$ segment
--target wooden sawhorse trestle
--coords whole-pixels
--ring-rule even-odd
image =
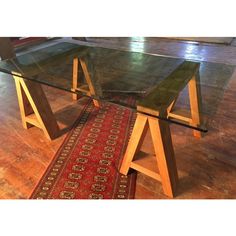
[[[49,140],[52,140],[58,137],[59,133],[59,127],[56,120],[49,103],[43,90],[41,84],[30,80],[24,79],[20,73],[12,72],[14,80],[15,80],[16,88],[20,110],[23,127],[27,129],[33,126],[35,126],[43,130],[44,133]],[[89,86],[86,86],[87,90],[84,89],[82,92],[86,92],[89,96],[91,95],[95,95],[95,90],[92,82],[89,76],[88,70],[85,62],[81,59],[80,61],[86,81]],[[78,76],[78,58],[73,59],[73,86],[74,88],[76,76]],[[93,100],[95,106],[99,106],[99,102],[97,100]],[[75,98],[77,94],[73,94],[73,98]]]
[[[170,131],[169,122],[157,118],[157,116],[165,118],[171,117],[188,123],[197,127],[200,123],[199,106],[200,108],[200,92],[198,84],[199,63],[187,62],[187,61],[183,63],[163,81],[153,89],[151,93],[143,100],[138,103],[137,110],[137,116],[131,136],[124,156],[120,170],[122,174],[127,175],[130,168],[134,169],[155,179],[161,182],[165,194],[170,197],[174,197],[176,193],[178,181],[178,175]],[[190,101],[191,117],[187,117],[173,114],[172,110],[180,92],[182,91],[188,83]],[[140,152],[140,149],[149,127],[154,146],[155,156],[153,156]],[[201,137],[201,133],[194,129],[193,134],[197,137]]]
[[[84,60],[80,58],[74,58],[73,61],[73,76],[72,87],[72,91],[78,91],[84,93],[89,96],[97,95],[96,94],[94,84],[93,84],[89,74],[87,66]],[[79,63],[81,67],[84,75],[85,80],[87,84],[82,85],[82,84],[80,85],[78,80],[79,70]],[[78,100],[79,96],[79,94],[74,93],[72,96],[73,100]],[[93,102],[96,107],[99,107],[100,105],[98,100],[93,99]]]
[[[44,133],[49,140],[55,139],[59,133],[59,128],[53,113],[43,90],[40,84],[32,81],[23,79],[19,73],[17,76],[15,72],[13,76],[15,80],[16,88],[18,99],[20,110],[22,122],[24,128],[27,129],[33,126],[35,126],[43,130]]]

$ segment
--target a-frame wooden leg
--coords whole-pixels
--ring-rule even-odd
[[[90,94],[92,95],[96,95],[94,86],[90,77],[85,61],[81,59],[79,59],[81,65],[85,78],[86,81],[88,85]],[[100,105],[98,101],[94,99],[93,98],[93,102],[96,107],[99,107]]]
[[[170,197],[174,197],[177,186],[178,181],[178,177],[175,159],[172,143],[170,130],[168,122],[162,121],[155,118],[138,113],[132,133],[124,156],[120,170],[120,173],[127,175],[129,168],[133,168],[157,180],[161,181],[163,188],[164,193]],[[155,163],[152,169],[148,169],[146,166],[139,164],[142,162],[135,160],[135,155],[139,151],[142,144],[147,131],[148,127],[150,128],[152,140],[154,145],[156,162],[160,173],[155,172]],[[141,163],[144,164],[144,162]]]
[[[20,79],[15,77],[15,82],[17,93],[18,101],[20,109],[21,116],[23,128],[27,129],[34,126],[26,121],[26,117],[34,113],[34,112],[21,85],[20,80]]]
[[[75,91],[77,90],[83,92],[87,93],[89,95],[96,95],[94,86],[90,77],[85,61],[82,59],[74,58],[73,63],[73,75],[72,90]],[[78,73],[79,63],[80,63],[82,70],[84,74],[85,79],[88,86],[88,88],[80,88],[80,86],[78,83]],[[93,98],[93,102],[96,107],[99,107],[100,105],[98,101],[94,99]],[[77,94],[73,94],[73,100],[77,100],[79,97],[79,95]]]
[[[189,92],[190,105],[192,120],[192,124],[197,127],[199,124],[200,126],[200,107],[201,97],[199,85],[197,81],[197,78],[198,74],[195,74],[189,82],[188,84]],[[202,137],[201,136],[201,132],[196,130],[193,130],[193,135],[198,138]]]
[[[138,113],[137,116],[132,133],[124,156],[122,164],[120,169],[120,173],[127,175],[128,172],[132,161],[134,157],[134,156],[139,150],[142,144],[144,138],[146,134],[148,122],[147,124],[147,116],[143,115]]]
[[[40,84],[27,80],[25,80],[19,76],[13,75],[15,80],[18,99],[21,115],[22,121],[24,128],[28,128],[32,125],[36,126],[42,129],[45,134],[47,138],[51,140],[57,137],[59,133],[59,128],[50,106],[43,90]]]
[[[78,87],[78,70],[79,66],[78,62],[78,58],[74,58],[73,61],[73,75],[72,88],[73,92],[74,90],[75,92]],[[74,93],[72,95],[72,99],[74,100],[78,100],[79,96],[78,94]]]
[[[164,193],[168,196],[173,197],[174,197],[177,186],[178,178],[177,170],[174,152],[172,142],[170,130],[168,122],[164,121],[151,117],[149,117],[148,120],[155,152],[162,183]]]
[[[169,117],[182,121],[189,123],[191,125],[195,125],[193,126],[198,127],[201,123],[200,117],[201,97],[199,82],[198,83],[199,77],[199,72],[196,72],[196,73],[188,83],[189,97],[190,103],[190,107],[191,117],[190,117],[187,115],[185,116],[177,114],[173,112],[172,113],[172,108],[173,108],[175,104],[177,99],[174,100],[167,109],[168,117]],[[193,130],[193,135],[198,138],[202,137],[201,136],[201,132],[196,130]]]

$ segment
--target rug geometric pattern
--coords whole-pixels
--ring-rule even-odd
[[[37,186],[31,195],[31,199],[130,199],[134,198],[136,175],[135,171],[126,177],[118,172],[134,123],[136,116],[131,110],[111,104],[105,103],[99,108],[94,107],[93,103],[90,99],[85,105],[81,114],[74,126],[67,136],[44,175],[40,180]]]

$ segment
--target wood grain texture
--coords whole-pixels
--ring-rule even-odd
[[[96,95],[95,88],[88,71],[87,66],[84,60],[83,59],[79,59],[84,75],[86,81],[89,88],[89,94],[94,96]],[[99,107],[100,105],[98,100],[93,99],[93,102],[96,107]]]
[[[73,71],[72,86],[72,91],[76,91],[76,90],[78,87],[78,69],[79,67],[78,58],[74,58],[73,61]],[[75,100],[79,99],[78,98],[78,94],[74,93],[72,95],[72,99]]]
[[[25,129],[32,127],[32,125],[28,122],[26,121],[26,117],[34,112],[25,93],[21,85],[21,81],[20,83],[21,78],[18,78],[16,75],[14,79],[15,81],[16,89],[18,100],[21,116],[22,124]]]
[[[165,194],[170,197],[174,197],[176,193],[178,178],[177,169],[175,161],[175,157],[170,132],[169,123],[149,116],[138,113],[130,139],[124,156],[120,170],[121,173],[127,175],[130,168],[132,168],[138,171],[159,181],[161,181],[163,188]],[[151,132],[151,139],[154,146],[155,154],[156,164],[149,158],[144,158],[136,159],[136,155],[137,156],[146,135],[148,127]]]
[[[148,120],[151,134],[152,140],[154,144],[154,148],[159,169],[163,188],[165,194],[170,197],[174,197],[176,194],[177,187],[178,181],[178,176],[176,164],[175,156],[173,148],[169,124],[168,122],[149,117]]]
[[[17,89],[19,105],[23,124],[23,128],[29,128],[28,123],[32,125],[36,125],[36,126],[41,128],[45,134],[47,138],[51,140],[55,138],[59,135],[59,128],[47,99],[40,84],[24,79],[18,76],[13,76],[16,82],[16,89]],[[31,119],[27,119],[27,116],[32,114],[33,112],[35,115],[34,119],[31,116]]]
[[[190,106],[192,121],[191,119],[191,124],[192,124],[196,127],[197,127],[201,124],[200,117],[200,112],[201,96],[199,90],[200,90],[199,86],[200,86],[197,80],[197,76],[195,75],[194,75],[188,84],[189,92]],[[201,132],[194,130],[193,133],[194,136],[198,138],[202,137],[201,136]]]
[[[178,168],[179,180],[177,199],[236,199],[236,147],[235,142],[236,130],[231,128],[236,126],[236,113],[231,111],[235,110],[236,76],[235,72],[227,84],[229,88],[224,94],[222,98],[216,114],[212,116],[214,122],[210,123],[210,131],[203,139],[196,139],[191,136],[192,131],[176,125],[171,125],[172,139]],[[8,76],[1,73],[0,85],[0,120],[1,126],[0,139],[1,143],[0,148],[0,199],[27,199],[50,163],[54,155],[64,139],[65,134],[56,139],[52,142],[47,139],[42,131],[34,127],[28,130],[22,129],[18,104],[14,81]],[[138,50],[143,49],[150,53],[163,54],[199,59],[200,60],[230,63],[236,62],[235,55],[236,47],[216,47],[197,45],[191,45],[195,50],[187,50],[189,44],[168,42],[163,39],[153,38],[149,39],[145,38],[145,42],[141,42],[128,38],[99,38],[95,39],[91,38],[86,38],[91,42],[98,45],[119,48]],[[83,99],[78,102],[71,99],[71,94],[60,90],[43,86],[44,91],[45,91],[61,129],[72,125],[81,112],[81,107]],[[169,198],[162,192],[162,186],[158,181],[140,173],[139,172],[137,180],[136,193],[135,198],[140,199],[164,199]],[[222,66],[224,72],[219,74],[218,64],[212,64],[210,72],[221,79],[227,72],[227,65]],[[142,148],[145,152],[154,152],[151,140],[150,132],[148,132]],[[215,103],[210,99],[208,109],[216,107]],[[210,70],[202,70],[202,74],[203,78]],[[203,93],[208,90],[203,86]]]
[[[124,156],[120,170],[120,173],[127,175],[128,172],[132,161],[135,155],[139,150],[141,146],[145,136],[147,128],[147,117],[141,114],[138,114],[136,119],[132,133]]]

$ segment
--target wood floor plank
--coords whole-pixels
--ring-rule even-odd
[[[171,126],[171,132],[179,176],[179,187],[176,199],[221,198],[227,198],[232,199],[236,199],[236,148],[235,129],[231,128],[235,126],[236,114],[231,110],[235,109],[236,71],[233,78],[228,85],[231,90],[224,93],[224,100],[220,106],[216,114],[216,120],[210,131],[201,139],[195,139],[192,135],[192,130],[174,125]],[[0,199],[15,199],[28,198],[49,164],[60,145],[65,137],[65,134],[53,141],[47,140],[42,131],[35,127],[28,130],[24,130],[21,123],[14,81],[11,77],[0,73],[0,179]],[[60,124],[60,126],[65,128],[72,125],[78,116],[81,110],[81,104],[82,98],[78,101],[72,101],[71,94],[52,88],[44,87],[46,94]],[[162,192],[162,187],[160,183],[146,176],[139,174],[137,179],[136,198],[141,199],[165,199],[166,197]],[[149,151],[151,147],[150,141],[150,134],[147,134],[146,141],[141,149],[145,151]],[[227,59],[226,55],[221,55]]]

